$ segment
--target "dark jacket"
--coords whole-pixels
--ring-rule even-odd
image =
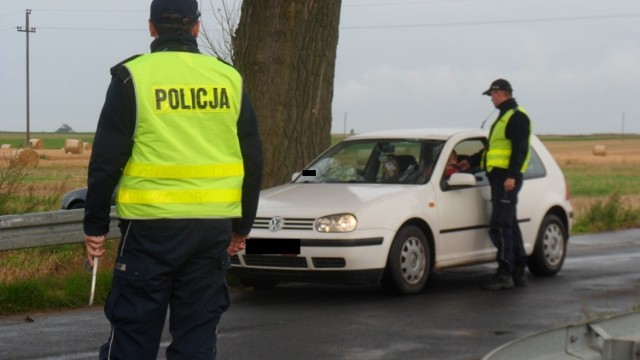
[[[99,236],[108,233],[110,220],[109,216],[111,195],[132,152],[134,131],[136,126],[136,101],[131,76],[123,65],[128,59],[111,68],[112,79],[108,88],[104,105],[99,119],[89,164],[88,187],[85,206],[84,231],[87,235]],[[256,116],[247,93],[243,91],[241,110],[237,125],[245,172],[242,190],[242,218],[232,219],[232,231],[244,235],[250,232],[257,209],[263,165],[263,156]],[[151,52],[164,51],[176,51],[199,52],[195,38],[187,35],[167,35],[155,39],[151,45]]]

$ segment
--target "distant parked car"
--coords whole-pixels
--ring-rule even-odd
[[[388,288],[402,294],[414,294],[422,290],[431,272],[443,269],[495,261],[496,250],[488,235],[491,208],[489,183],[485,171],[479,168],[451,174],[446,170],[447,160],[455,150],[460,160],[484,149],[487,143],[487,132],[482,130],[438,129],[416,129],[377,132],[349,137],[325,151],[302,172],[294,175],[291,183],[261,191],[259,206],[250,241],[269,243],[299,241],[300,254],[248,254],[243,251],[232,257],[232,270],[244,283],[260,287],[271,287],[279,282],[296,281],[352,283],[380,282]],[[533,136],[530,161],[519,197],[517,212],[525,244],[530,272],[537,276],[552,276],[563,267],[572,219],[568,188],[561,169],[539,139]]]
[[[87,187],[75,189],[63,195],[61,203],[61,209],[65,210],[85,208],[87,189]],[[114,191],[111,200],[111,206],[115,205],[115,197],[116,191]]]

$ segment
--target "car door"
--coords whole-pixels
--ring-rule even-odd
[[[463,173],[472,174],[475,178],[475,185],[455,188],[449,187],[445,172],[446,162],[452,151],[456,151],[458,158],[458,162],[475,158],[477,162],[486,142],[486,138],[473,138],[460,141],[450,147],[446,146],[440,155],[437,168],[432,181],[440,181],[440,184],[435,184],[438,202],[439,224],[437,266],[442,267],[492,260],[495,256],[495,249],[488,235],[488,226],[491,212],[489,183],[485,173],[477,163]]]

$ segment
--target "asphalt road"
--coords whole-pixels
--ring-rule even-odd
[[[617,313],[627,312],[640,306],[640,229],[619,232],[571,237],[569,255],[561,272],[553,278],[531,278],[528,288],[499,292],[488,292],[480,290],[480,283],[493,274],[494,265],[476,266],[442,272],[433,276],[424,292],[415,296],[405,297],[391,296],[377,286],[337,286],[301,284],[282,285],[271,291],[240,290],[233,293],[232,305],[219,326],[219,359],[249,360],[292,359],[478,359],[493,349],[509,341],[540,331]],[[100,308],[94,307],[59,313],[32,314],[0,318],[0,360],[28,359],[67,360],[96,358],[97,349],[108,337],[109,326]],[[165,332],[160,358],[171,339]]]

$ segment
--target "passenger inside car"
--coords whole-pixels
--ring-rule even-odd
[[[448,179],[451,175],[455,173],[460,172],[460,169],[458,163],[458,158],[457,151],[453,150],[450,155],[447,161],[444,174],[444,180]]]

